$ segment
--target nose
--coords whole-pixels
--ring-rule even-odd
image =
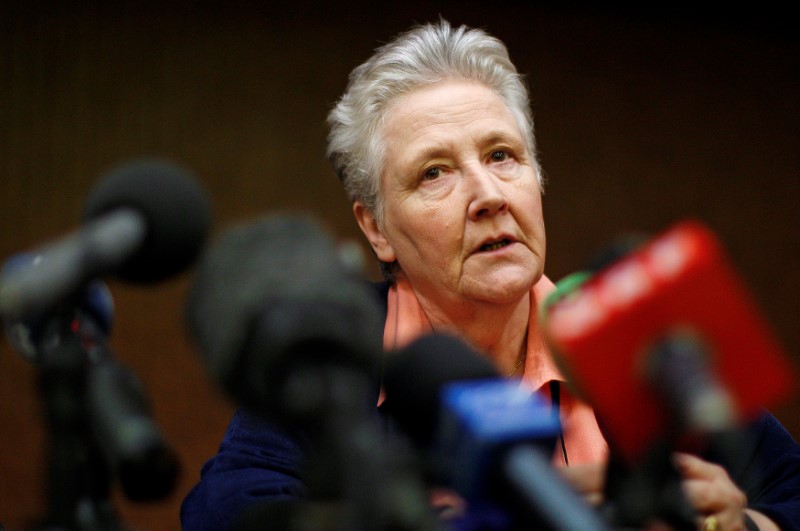
[[[475,221],[508,211],[508,200],[503,189],[501,181],[486,168],[482,164],[465,170],[465,182],[469,190],[469,196],[468,215],[471,220]]]

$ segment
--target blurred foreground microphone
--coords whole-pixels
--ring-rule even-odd
[[[454,529],[607,529],[605,523],[563,480],[551,466],[550,460],[560,429],[558,413],[548,401],[520,385],[519,381],[500,378],[493,365],[484,357],[456,338],[446,335],[428,335],[387,356],[384,378],[385,401],[382,407],[397,423],[422,453],[428,480],[435,485],[450,488],[464,497],[468,504],[468,512],[464,518],[451,522]]]
[[[163,280],[181,271],[194,262],[204,245],[210,226],[210,205],[203,189],[188,171],[170,162],[154,159],[141,159],[115,167],[95,185],[86,198],[81,229],[32,253],[36,256],[30,267],[10,269],[0,280],[0,314],[7,317],[25,319],[42,315],[91,279],[106,274],[114,275],[125,281],[140,283],[151,283]]]
[[[188,325],[211,375],[229,395],[249,411],[294,429],[299,427],[312,443],[303,466],[307,499],[286,504],[269,500],[241,516],[237,529],[426,529],[430,516],[420,480],[378,425],[377,408],[383,325],[377,294],[344,257],[342,250],[311,217],[299,215],[276,215],[227,231],[200,262],[187,304]]]
[[[682,442],[696,444],[706,435],[730,430],[789,397],[795,388],[794,369],[710,230],[694,220],[683,221],[594,274],[576,274],[558,283],[556,292],[545,302],[542,318],[549,343],[564,372],[578,393],[593,406],[613,448],[624,461],[635,464],[655,445],[669,443],[680,449]]]
[[[179,468],[177,457],[154,422],[144,390],[131,372],[116,362],[106,343],[113,319],[112,303],[107,286],[96,278],[107,273],[129,282],[152,283],[166,279],[192,264],[203,247],[210,223],[210,205],[201,187],[186,170],[165,161],[144,158],[114,168],[91,189],[84,206],[84,227],[62,239],[10,259],[0,274],[0,313],[11,344],[39,367],[39,382],[50,434],[48,482],[48,508],[43,525],[76,529],[115,529],[119,524],[109,502],[111,479],[119,479],[129,500],[148,501],[161,499],[172,491]]]
[[[372,389],[362,400],[373,408],[377,402],[382,323],[376,293],[342,258],[342,254],[331,238],[313,219],[299,215],[273,215],[252,224],[232,228],[221,237],[199,264],[187,303],[188,325],[212,376],[231,396],[253,411],[280,420],[295,422],[314,415],[315,387],[307,387],[312,381],[301,382],[302,378],[312,378],[324,368],[340,367],[348,371],[370,375]],[[357,389],[338,389],[339,393],[362,392]]]

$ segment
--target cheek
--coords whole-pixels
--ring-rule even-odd
[[[412,247],[416,250],[417,254],[428,259],[438,256],[448,245],[450,239],[447,226],[434,217],[419,215],[413,219],[405,226],[401,236],[406,242],[407,247]]]
[[[518,210],[524,217],[526,225],[541,232],[544,224],[541,195],[537,188],[532,192],[530,187],[520,187],[516,195],[519,199],[519,206]]]
[[[404,255],[407,260],[411,259],[424,261],[423,267],[434,264],[440,265],[449,261],[457,250],[461,237],[461,232],[458,228],[457,222],[447,212],[440,209],[427,208],[405,213],[402,223],[396,224],[392,235],[396,250]]]

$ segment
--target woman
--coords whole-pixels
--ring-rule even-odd
[[[329,156],[352,201],[354,216],[380,262],[388,287],[384,345],[387,350],[398,348],[431,331],[454,333],[489,357],[500,372],[545,395],[558,388],[563,439],[552,459],[555,466],[570,468],[564,475],[590,499],[596,500],[602,492],[608,448],[591,409],[569,395],[565,387],[551,384],[562,380],[546,348],[537,319],[537,307],[554,287],[544,274],[545,238],[541,200],[543,177],[537,160],[527,90],[501,42],[480,30],[440,23],[417,27],[384,46],[352,72],[346,92],[329,115]],[[301,495],[300,452],[290,436],[255,425],[240,414],[233,420],[219,454],[205,465],[201,482],[183,503],[182,516],[186,530],[211,522],[223,523],[255,498],[255,493],[276,499]],[[762,512],[746,507],[746,497],[722,468],[690,456],[679,456],[679,466],[686,495],[696,512],[698,524],[736,530],[755,522],[763,529],[776,529],[774,522]],[[432,503],[446,506],[454,498],[448,493],[437,493]],[[258,448],[258,458],[248,458]]]

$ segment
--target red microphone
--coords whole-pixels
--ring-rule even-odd
[[[624,460],[637,461],[656,442],[675,435],[676,429],[694,433],[728,428],[786,400],[795,390],[795,372],[783,350],[711,231],[699,222],[690,220],[681,222],[595,274],[575,274],[558,283],[556,292],[545,301],[542,312],[545,334],[556,359],[577,394],[593,406],[610,444]]]

